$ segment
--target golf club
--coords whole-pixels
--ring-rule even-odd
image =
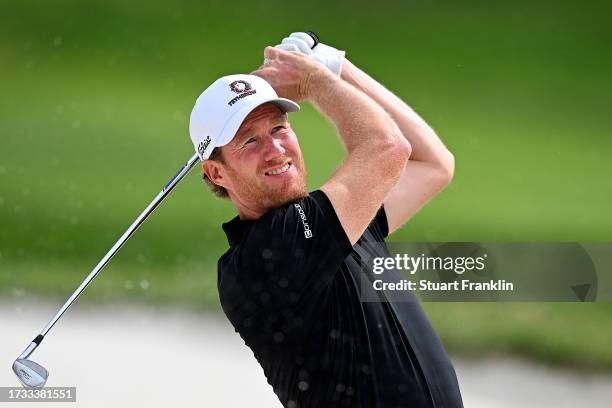
[[[46,326],[31,342],[16,360],[13,364],[13,370],[19,380],[25,387],[32,388],[40,388],[44,386],[48,377],[48,371],[39,364],[27,359],[40,344],[48,332],[65,312],[75,301],[95,277],[146,219],[163,200],[199,160],[198,154],[194,154],[188,161],[153,200],[123,234],[70,297]],[[307,34],[312,38],[313,42],[311,49],[319,44],[319,37],[313,32],[308,30]]]
[[[48,377],[48,371],[39,364],[27,359],[40,344],[46,335],[54,325],[116,253],[146,219],[183,178],[199,160],[198,154],[194,154],[189,160],[166,185],[161,191],[130,226],[100,261],[54,316],[40,333],[32,341],[16,360],[13,364],[12,368],[18,379],[25,387],[32,388],[40,388],[44,386]]]

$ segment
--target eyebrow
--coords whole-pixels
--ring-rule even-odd
[[[248,137],[248,132],[251,131],[254,124],[255,123],[266,119],[260,119],[253,122],[252,122],[246,127],[242,130],[242,135],[241,135],[235,140],[238,142],[242,141],[247,135]],[[279,113],[273,117],[273,121],[279,120],[286,121],[288,120],[287,115],[286,113]]]

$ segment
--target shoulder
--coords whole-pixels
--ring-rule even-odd
[[[292,242],[303,242],[307,240],[331,240],[340,245],[350,245],[333,207],[327,196],[320,189],[312,192],[307,196],[297,201],[283,205],[270,211],[252,223],[251,228],[244,235],[241,244],[248,248],[257,247],[284,246]]]
[[[339,267],[343,260],[353,249],[342,227],[328,198],[323,192],[317,190],[300,200],[278,207],[259,218],[240,225],[240,239],[235,241],[231,247],[218,261],[220,291],[227,288],[248,287],[255,283],[272,280],[283,274],[289,273],[293,282],[300,282],[299,277],[306,278],[310,272],[326,270],[332,271]]]

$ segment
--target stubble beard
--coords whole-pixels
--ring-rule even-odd
[[[239,176],[233,169],[229,168],[228,170],[234,180],[235,195],[239,197],[242,203],[248,203],[249,207],[258,209],[264,213],[289,203],[293,203],[308,196],[307,185],[307,174],[302,157],[292,159],[292,165],[298,176],[290,180],[279,188],[268,185],[259,175],[253,179],[245,179]]]

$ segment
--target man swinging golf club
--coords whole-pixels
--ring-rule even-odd
[[[265,47],[266,63],[251,75],[229,75],[214,82],[197,100],[190,119],[190,135],[202,163],[203,177],[216,195],[230,199],[239,215],[223,225],[230,247],[218,262],[218,287],[223,310],[262,367],[266,378],[283,405],[289,408],[364,407],[368,408],[463,407],[455,372],[440,341],[417,302],[388,302],[384,295],[360,284],[367,274],[361,261],[366,256],[389,256],[383,239],[400,227],[453,178],[454,158],[430,127],[400,99],[343,57],[344,52],[319,43],[314,35],[294,32],[277,47]],[[320,188],[309,193],[306,188],[306,170],[298,141],[285,113],[300,110],[295,101],[308,100],[334,124],[347,152],[345,160]],[[363,302],[365,296],[377,296],[378,302]]]

